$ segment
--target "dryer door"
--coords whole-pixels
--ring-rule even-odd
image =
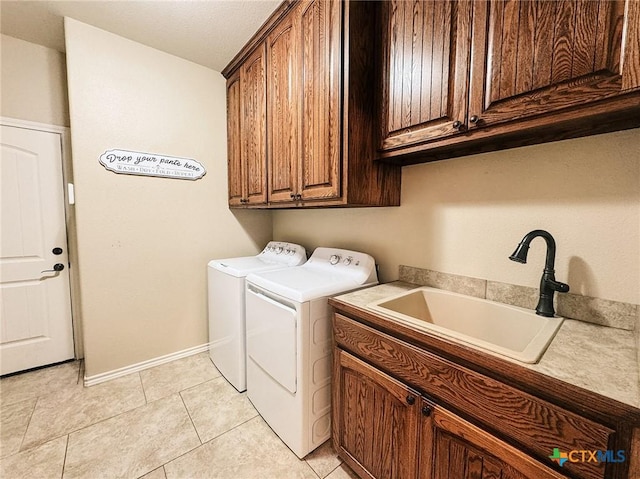
[[[247,345],[247,354],[259,367],[276,381],[293,394],[296,392],[297,384],[296,378],[297,328],[298,312],[292,305],[284,304],[268,296],[252,285],[248,285],[246,295]]]

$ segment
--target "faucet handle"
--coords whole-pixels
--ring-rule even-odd
[[[567,284],[553,280],[547,280],[547,284],[555,291],[561,293],[565,293],[569,292],[570,288],[571,287]]]

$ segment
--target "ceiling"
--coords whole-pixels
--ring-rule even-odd
[[[67,16],[77,20],[219,71],[225,67],[277,7],[282,0],[83,0],[74,1],[58,0],[52,1],[0,0],[0,29],[1,33],[64,52],[64,36],[63,17]]]

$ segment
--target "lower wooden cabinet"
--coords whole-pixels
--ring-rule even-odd
[[[343,351],[338,350],[335,355],[333,421],[333,436],[334,444],[350,466],[362,477],[391,478],[412,478],[416,476],[419,423],[419,395],[403,384]]]
[[[443,408],[423,399],[421,410],[422,416],[421,429],[419,478],[447,479],[451,478],[468,479],[553,479],[567,477],[541,464],[518,449],[504,442]]]
[[[525,453],[461,418],[376,368],[340,349],[336,349],[334,374],[333,437],[334,445],[347,464],[362,478],[477,479],[560,479],[567,477],[543,465]]]

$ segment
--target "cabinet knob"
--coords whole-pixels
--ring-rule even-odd
[[[407,395],[406,400],[407,404],[412,405],[414,404],[416,399],[415,396],[411,395]]]
[[[301,194],[297,194],[295,195],[297,200],[301,200],[302,198]]]
[[[473,124],[474,124],[478,123],[479,119],[480,118],[476,115],[472,115],[469,119],[469,121]]]
[[[462,130],[463,128],[462,122],[458,120],[457,120],[453,122],[452,127],[457,130]]]
[[[290,195],[291,199],[294,199],[295,201],[296,196],[295,194],[291,193]]]
[[[430,416],[433,410],[432,407],[426,405],[424,406],[423,406],[421,411],[423,416],[427,417]]]

